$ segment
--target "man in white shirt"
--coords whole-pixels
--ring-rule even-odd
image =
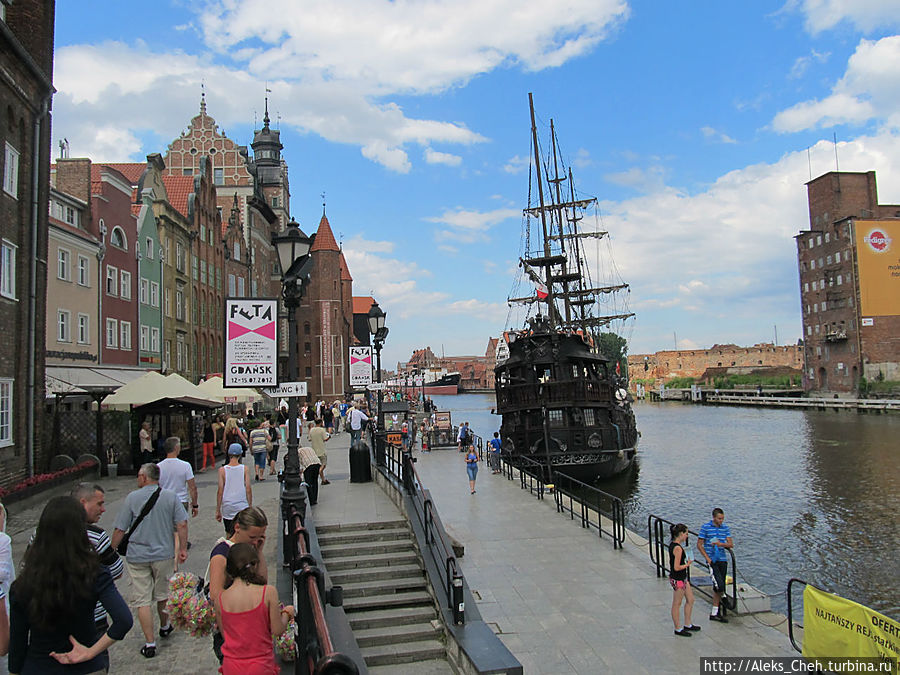
[[[350,433],[351,437],[350,442],[350,446],[353,447],[353,445],[361,440],[362,424],[369,421],[368,417],[363,411],[359,409],[358,404],[354,402],[354,406],[350,411],[348,415],[350,426]]]
[[[158,463],[160,473],[159,484],[162,488],[174,491],[187,513],[189,505],[192,517],[196,517],[198,512],[198,495],[193,472],[189,463],[178,458],[181,448],[180,438],[172,436],[166,439],[165,444],[166,458]]]

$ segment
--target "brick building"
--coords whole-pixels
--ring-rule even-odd
[[[807,183],[810,227],[796,235],[803,326],[805,387],[809,390],[824,392],[856,392],[862,378],[900,381],[900,217],[900,205],[882,205],[878,203],[875,171],[865,172],[829,172]]]
[[[741,347],[733,344],[717,345],[705,350],[664,350],[649,354],[628,354],[628,375],[630,384],[640,380],[654,379],[658,383],[663,383],[673,378],[680,377],[700,378],[708,369],[735,369],[731,372],[745,372],[767,368],[791,368],[799,371],[802,367],[802,347],[797,345],[775,345],[771,343],[762,343],[749,347]]]
[[[49,174],[54,25],[55,2],[44,0],[18,0],[13,4],[0,0],[0,174],[3,183],[0,189],[0,485],[7,486],[48,467],[50,450],[44,452],[39,431],[44,427],[43,405],[44,395]]]

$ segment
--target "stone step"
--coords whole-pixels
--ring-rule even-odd
[[[316,527],[317,535],[334,533],[338,532],[343,533],[371,530],[392,529],[408,527],[407,520],[397,520],[368,523],[342,524],[318,525]]]
[[[436,627],[429,621],[428,623],[420,623],[356,630],[354,634],[360,647],[365,647],[428,640],[440,640],[442,636],[442,631],[440,627]]]
[[[378,595],[387,595],[391,593],[400,593],[421,590],[427,590],[427,582],[422,576],[403,579],[379,580],[355,582],[342,584],[344,598],[368,597]]]
[[[408,538],[407,540],[402,540],[382,542],[374,542],[362,544],[346,544],[335,546],[320,546],[321,555],[327,562],[330,558],[371,555],[415,551],[415,547]]]
[[[372,567],[329,571],[329,577],[332,583],[338,585],[345,585],[367,581],[420,578],[424,579],[424,572],[420,565],[416,564],[409,565],[394,565],[382,568]]]
[[[319,543],[322,547],[330,547],[345,544],[350,544],[403,539],[408,539],[412,536],[408,527],[400,528],[388,528],[369,530],[362,530],[350,532],[336,532],[325,534],[317,532]]]
[[[425,640],[421,641],[401,644],[382,645],[360,648],[367,666],[378,666],[407,663],[443,658],[446,654],[445,646],[437,640]]]
[[[413,550],[406,552],[356,556],[350,555],[331,558],[326,561],[326,567],[329,571],[362,568],[379,568],[417,564],[419,561],[418,554]]]
[[[408,607],[420,605],[433,606],[433,598],[427,591],[411,591],[409,592],[393,593],[344,599],[343,607],[345,612],[349,614],[355,612],[368,610],[387,609],[394,607]]]
[[[424,661],[408,664],[394,664],[383,666],[372,666],[367,668],[370,675],[456,675],[456,671],[451,667],[446,658],[441,659]]]
[[[404,607],[356,612],[348,615],[349,623],[355,634],[358,630],[362,630],[429,622],[437,618],[437,614],[433,606],[424,606]]]

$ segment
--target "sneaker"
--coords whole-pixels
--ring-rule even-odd
[[[174,627],[171,623],[168,627],[161,627],[159,631],[159,636],[165,638],[171,635],[175,631]]]
[[[685,637],[691,637],[692,634],[688,629],[684,628],[680,629],[682,630],[675,630],[674,633],[675,635]]]
[[[156,653],[156,647],[154,646],[144,645],[140,650],[140,654],[146,658],[151,658],[155,657]]]
[[[701,630],[701,627],[696,625],[687,625],[683,627],[685,628],[684,629],[695,632]]]

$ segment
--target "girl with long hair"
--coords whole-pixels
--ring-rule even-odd
[[[226,565],[227,578],[225,588],[216,599],[218,620],[225,639],[222,649],[223,661],[219,671],[223,675],[277,675],[281,671],[274,659],[272,638],[282,634],[294,612],[292,605],[281,608],[276,589],[266,583],[266,579],[260,574],[261,564],[257,548],[250,544],[239,543],[232,545],[228,553]]]
[[[33,542],[25,554],[22,572],[12,586],[10,596],[11,628],[9,670],[20,675],[61,673],[84,674],[103,672],[109,666],[106,651],[115,641],[123,639],[133,625],[131,613],[115,586],[108,570],[102,565],[87,536],[85,510],[74,497],[64,496],[51,499],[42,513]],[[112,623],[108,630],[98,638],[94,618],[94,608],[98,599],[108,613]]]
[[[694,597],[690,581],[689,570],[693,561],[687,541],[688,535],[688,527],[680,522],[670,527],[671,540],[669,545],[670,567],[670,583],[673,589],[673,599],[671,609],[675,635],[685,637],[691,636],[693,631],[699,631],[700,627],[692,624],[691,619]],[[680,617],[681,602],[685,600],[684,611],[684,624]]]
[[[237,419],[233,417],[229,417],[225,424],[223,435],[223,443],[222,450],[225,454],[232,443],[240,443],[242,450],[245,454],[248,444],[248,440],[246,434],[240,427]]]

